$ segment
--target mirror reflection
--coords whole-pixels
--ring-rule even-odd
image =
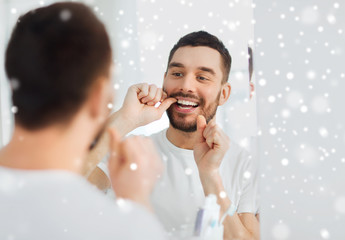
[[[255,89],[253,75],[253,33],[251,1],[218,4],[211,9],[205,3],[196,1],[160,3],[153,1],[87,1],[87,5],[76,3],[63,3],[52,5],[40,1],[41,9],[27,12],[40,6],[35,2],[25,5],[20,2],[3,4],[12,14],[7,23],[8,34],[3,37],[7,43],[5,61],[6,81],[1,82],[1,98],[7,108],[1,112],[1,136],[3,147],[0,152],[1,198],[5,206],[14,201],[14,208],[21,204],[24,210],[29,203],[37,206],[24,213],[30,217],[37,211],[37,223],[29,224],[25,218],[20,221],[30,236],[37,236],[37,226],[47,217],[40,206],[34,203],[39,195],[49,202],[42,205],[56,210],[48,213],[61,219],[74,214],[74,218],[63,227],[63,221],[48,229],[59,236],[58,229],[74,229],[76,236],[88,236],[88,230],[81,230],[81,223],[93,225],[101,217],[102,228],[89,234],[113,234],[135,239],[161,239],[165,236],[171,239],[259,239],[259,210],[257,174]],[[24,234],[10,222],[20,216],[6,210],[0,222],[10,219],[7,224],[9,231],[1,234]],[[126,213],[122,225],[110,230],[111,222],[118,222],[122,213]],[[70,208],[61,208],[61,198]],[[90,189],[90,182],[102,191]],[[19,199],[28,199],[24,205]],[[41,183],[52,181],[50,186]],[[62,192],[51,193],[56,188]]]

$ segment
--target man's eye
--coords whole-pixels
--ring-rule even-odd
[[[196,78],[203,81],[208,80],[207,78],[200,76],[199,76]]]
[[[184,75],[181,73],[172,73],[172,75],[178,77],[182,77]]]

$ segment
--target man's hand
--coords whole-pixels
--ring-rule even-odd
[[[130,137],[122,141],[121,142],[119,136],[114,129],[109,129],[110,141],[110,147],[109,170],[112,187],[118,197],[132,200],[145,206],[149,209],[151,209],[150,200],[149,202],[150,195],[157,180],[157,176],[162,173],[163,165],[155,149],[153,143],[150,139],[136,136],[137,137]]]
[[[146,83],[139,84],[133,85],[128,89],[122,108],[119,110],[119,114],[123,117],[125,121],[130,123],[133,129],[150,123],[161,118],[163,114],[170,106],[172,104],[177,101],[175,98],[168,98],[165,92],[160,88],[158,88],[154,85],[149,85]],[[162,103],[157,107],[154,106],[159,102]]]
[[[207,125],[204,116],[199,115],[197,118],[197,141],[194,147],[194,157],[199,170],[200,177],[208,177],[218,174],[218,170],[222,160],[225,154],[228,149],[230,144],[230,140],[222,130],[212,120]]]

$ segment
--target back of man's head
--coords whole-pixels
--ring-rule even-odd
[[[226,83],[228,80],[229,75],[231,67],[232,60],[230,55],[227,49],[223,43],[215,36],[205,31],[199,31],[197,32],[193,32],[186,35],[179,39],[179,40],[174,46],[171,50],[169,55],[168,62],[168,66],[174,54],[177,50],[179,48],[187,46],[197,47],[198,46],[202,46],[209,47],[216,50],[220,53],[223,65],[222,67],[223,71],[223,78],[222,83]]]
[[[91,9],[80,3],[64,2],[66,3],[58,3],[31,11],[20,17],[14,29],[6,51],[5,67],[8,78],[11,82],[13,92],[12,95],[13,105],[17,107],[15,118],[16,123],[29,130],[39,129],[55,123],[67,123],[81,107],[87,98],[90,88],[98,77],[108,75],[111,62],[111,48],[109,39],[104,26],[93,13]]]

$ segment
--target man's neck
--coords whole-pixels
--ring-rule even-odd
[[[180,148],[192,150],[194,146],[196,139],[196,131],[192,132],[186,132],[173,128],[170,124],[169,127],[167,130],[167,139],[174,145]]]
[[[70,133],[59,128],[51,128],[35,131],[28,131],[22,128],[16,126],[13,136],[9,144],[0,151],[0,166],[19,169],[35,170],[54,169],[66,170],[78,173],[80,173],[82,167],[84,155],[86,153],[85,144],[82,139],[76,139]]]

